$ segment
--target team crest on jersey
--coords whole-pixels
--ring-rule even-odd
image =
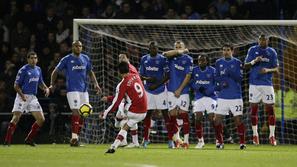
[[[71,60],[71,63],[74,63],[74,60]]]
[[[199,75],[197,74],[194,76],[199,77]]]
[[[31,75],[30,71],[29,73],[28,71],[28,75]]]
[[[148,63],[147,59],[146,61],[145,59],[144,63]]]
[[[259,52],[255,52],[255,54],[259,54]]]
[[[220,63],[220,67],[223,67],[222,63],[221,65]]]

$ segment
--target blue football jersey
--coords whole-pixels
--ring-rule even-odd
[[[86,92],[87,90],[87,83],[88,79],[87,76],[92,67],[90,60],[88,56],[84,54],[80,54],[80,56],[78,57],[71,54],[70,54],[61,59],[61,60],[57,66],[56,68],[60,71],[64,71],[66,76],[67,93],[68,92],[76,91],[81,92]]]
[[[245,60],[245,63],[248,63],[255,59],[256,57],[260,56],[264,57],[262,61],[257,63],[252,66],[249,75],[249,83],[253,85],[265,85],[272,86],[272,78],[273,74],[272,73],[260,74],[259,71],[263,68],[274,68],[278,66],[278,62],[277,55],[276,51],[272,48],[270,47],[263,49],[258,45],[256,46],[254,46],[249,49],[248,52],[247,56]]]
[[[215,78],[215,68],[211,67],[212,66],[207,66],[205,70],[203,72],[198,65],[193,68],[193,70],[191,78],[191,88],[194,90],[195,94],[195,100],[197,100],[205,96],[210,97],[214,99],[216,99],[215,89],[216,85]],[[203,92],[200,91],[202,90]]]
[[[221,58],[217,60],[215,64],[216,72],[216,76],[217,86],[219,87],[218,98],[227,99],[237,99],[242,98],[241,84],[242,80],[242,62],[238,59],[233,57],[229,60],[224,59],[226,58]]]
[[[169,69],[170,77],[168,85],[168,91],[173,92],[177,90],[182,83],[188,73],[189,74],[191,75],[193,66],[193,59],[189,55],[185,54],[182,55],[169,59]],[[189,92],[189,84],[182,90],[181,94],[188,94]]]
[[[27,64],[28,65],[24,65],[18,72],[18,73],[16,77],[15,84],[19,85],[21,88],[23,93],[25,94],[36,95],[37,93],[38,85],[44,83],[43,79],[42,74],[41,68],[37,66],[33,67]]]
[[[156,57],[151,57],[150,54],[146,54],[148,55],[144,55],[141,60],[140,65],[139,71],[141,76],[149,77],[153,77],[157,79],[157,82],[159,82],[164,78],[165,74],[169,72],[168,66],[168,62],[166,58],[162,55],[161,54],[157,54]],[[158,94],[165,91],[165,84],[162,85],[156,89],[152,91],[148,89],[153,83],[146,81],[145,80],[144,84],[146,91],[153,94]]]

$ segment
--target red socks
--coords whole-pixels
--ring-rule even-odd
[[[40,128],[40,127],[36,122],[32,125],[31,130],[27,136],[25,140],[27,140],[32,141],[33,139],[37,134]]]
[[[8,127],[7,130],[6,136],[5,139],[5,143],[6,141],[9,145],[10,144],[12,139],[12,135],[13,135],[16,128],[16,124],[12,122],[10,122]]]
[[[149,132],[151,125],[151,117],[147,116],[146,118],[145,116],[144,123],[144,140],[148,141],[149,139]]]
[[[180,113],[179,115],[181,119],[182,117],[183,123],[183,133],[185,134],[189,134],[190,129],[190,125],[188,113]]]
[[[251,107],[251,121],[253,126],[256,126],[258,123],[258,105],[254,105],[252,106]]]
[[[216,139],[217,139],[219,144],[223,144],[223,125],[221,124],[217,125],[215,125]]]
[[[198,139],[201,139],[203,136],[203,128],[201,123],[196,123],[195,128],[196,126],[196,134]]]
[[[274,114],[274,109],[272,105],[266,105],[265,108],[266,113],[268,113],[268,119],[269,125],[273,125],[272,126],[276,124],[275,113]]]
[[[71,119],[72,125],[72,133],[79,134],[80,126],[80,116],[78,115],[72,115]]]
[[[239,137],[240,140],[240,144],[245,144],[245,127],[243,123],[241,123],[238,127],[237,125],[237,130]]]

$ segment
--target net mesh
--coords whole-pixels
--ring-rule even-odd
[[[273,77],[276,96],[276,102],[275,106],[277,118],[276,133],[276,137],[280,143],[297,143],[297,96],[296,92],[297,88],[297,26],[255,25],[182,25],[175,20],[176,24],[164,25],[144,25],[120,24],[106,25],[84,24],[79,24],[79,39],[84,45],[84,52],[88,54],[92,60],[95,74],[100,85],[103,89],[104,95],[110,95],[114,94],[116,85],[119,81],[119,77],[116,68],[118,61],[118,55],[125,52],[129,57],[130,61],[135,67],[139,67],[140,57],[148,52],[147,43],[151,40],[157,41],[159,45],[159,52],[170,50],[176,40],[182,40],[190,50],[190,54],[195,61],[200,53],[205,53],[210,57],[212,66],[216,59],[221,58],[221,47],[223,43],[228,42],[232,43],[235,47],[235,56],[244,62],[248,48],[256,44],[259,34],[265,34],[269,37],[270,41],[269,45],[276,49],[281,67],[281,73]],[[94,108],[95,114],[86,119],[81,134],[81,140],[86,143],[109,143],[113,141],[118,131],[113,125],[114,121],[112,116],[103,122],[100,122],[96,113],[104,111],[107,105],[100,101],[100,97],[96,96],[91,84],[90,95],[90,101]],[[150,137],[152,142],[166,142],[167,131],[160,111],[153,114],[153,124]],[[251,142],[252,134],[248,101],[248,79],[247,72],[245,70],[243,84],[244,114],[243,119],[247,129],[247,142]],[[260,106],[259,118],[259,123],[260,143],[268,143],[269,129],[267,123],[267,117],[263,110],[263,106]],[[230,116],[227,116],[225,120],[224,138],[227,139],[231,136],[235,142],[239,141],[237,135],[234,123]],[[211,143],[215,142],[214,134],[214,130],[208,121],[204,119],[204,140]],[[196,143],[197,141],[195,133],[194,118],[190,111],[191,122],[190,143]],[[139,122],[139,139],[142,140],[143,125]],[[284,108],[284,117],[282,117],[281,112],[282,104]]]

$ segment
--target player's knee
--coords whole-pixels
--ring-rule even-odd
[[[274,110],[274,105],[272,104],[265,104],[265,110],[268,114],[269,115],[275,115]]]
[[[15,115],[13,116],[11,121],[15,124],[17,124],[19,122],[20,118],[20,116],[19,115]]]

